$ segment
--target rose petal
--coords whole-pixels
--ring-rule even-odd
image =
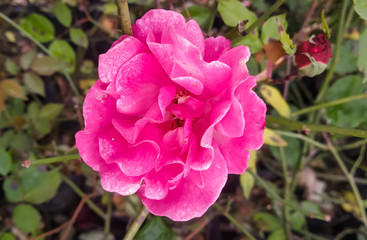
[[[216,200],[219,196],[221,191],[224,186],[227,179],[227,167],[223,157],[217,147],[214,146],[215,152],[213,162],[210,168],[206,171],[202,171],[202,174],[204,185],[202,189],[197,186],[197,175],[193,169],[186,178],[182,179],[179,185],[174,189],[168,192],[167,196],[161,200],[155,200],[147,198],[140,193],[139,190],[138,194],[141,198],[143,203],[153,215],[166,216],[175,221],[186,221],[196,217],[202,216],[205,212]]]
[[[99,149],[98,138],[98,133],[94,132],[89,133],[84,130],[85,131],[81,131],[77,132],[75,136],[76,140],[76,145],[79,151],[79,153],[84,162],[94,170],[99,172],[99,166],[102,161],[103,163],[103,160],[100,155],[98,149]]]
[[[205,40],[205,50],[204,59],[206,62],[210,62],[218,60],[220,56],[230,49],[231,45],[230,41],[227,39],[221,36],[214,38],[213,37],[207,38]]]

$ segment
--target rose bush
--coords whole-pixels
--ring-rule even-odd
[[[320,33],[315,36],[311,36],[309,40],[304,42],[297,47],[297,51],[295,55],[295,62],[300,72],[304,75],[309,77],[313,77],[322,73],[326,68],[328,64],[329,60],[332,56],[332,51],[330,42],[324,34]]]
[[[90,90],[85,99],[83,110],[85,129],[76,133],[76,144],[85,163],[95,170],[100,172],[101,184],[105,190],[125,195],[137,193],[151,213],[168,217],[176,221],[184,221],[200,216],[215,202],[226,182],[228,174],[241,174],[245,171],[250,154],[248,150],[257,150],[262,146],[266,107],[264,103],[251,89],[257,84],[255,78],[249,75],[246,65],[250,55],[249,48],[241,46],[231,49],[229,41],[222,37],[204,39],[199,26],[193,19],[186,23],[182,15],[175,12],[163,10],[151,10],[133,25],[133,36],[123,36],[104,54],[100,55],[98,70],[100,78]]]

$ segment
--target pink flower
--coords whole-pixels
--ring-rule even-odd
[[[125,195],[137,193],[152,214],[166,216],[176,221],[185,221],[202,215],[215,202],[226,182],[228,173],[241,175],[245,171],[250,154],[248,150],[257,150],[262,146],[266,107],[263,101],[251,90],[256,84],[256,78],[249,75],[246,63],[250,55],[249,48],[242,46],[230,49],[230,42],[222,37],[204,39],[198,24],[192,20],[185,23],[183,16],[175,12],[163,10],[151,10],[133,25],[133,36],[123,36],[104,54],[100,56],[98,69],[100,79],[91,89],[86,97],[83,108],[85,123],[85,129],[76,134],[76,144],[85,163],[95,170],[100,172],[102,186],[105,190]]]

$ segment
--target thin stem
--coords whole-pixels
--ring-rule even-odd
[[[350,172],[350,175],[354,176],[354,175],[356,171],[359,167],[363,160],[365,156],[366,149],[366,145],[363,145],[361,148],[359,156],[353,165],[353,166]]]
[[[71,78],[70,74],[68,73],[64,64],[42,44],[27,32],[19,25],[9,18],[4,14],[1,11],[0,13],[0,17],[4,19],[4,20],[15,28],[20,32],[26,37],[28,38],[34,43],[43,51],[50,56],[57,60],[59,64],[61,67],[61,71],[67,80],[75,95],[76,96],[80,99],[80,95],[74,83]]]
[[[307,113],[324,108],[332,106],[339,105],[345,103],[359,100],[363,99],[367,99],[367,94],[360,94],[354,96],[343,98],[337,100],[319,104],[318,105],[314,105],[310,107],[304,108],[295,112],[291,113],[291,117],[294,117]]]
[[[352,143],[341,146],[340,147],[336,147],[337,150],[346,150],[356,148],[361,146],[362,145],[367,144],[367,140],[365,139],[361,139],[363,140],[359,140]]]
[[[132,33],[131,22],[130,17],[128,5],[128,1],[126,0],[116,0],[119,11],[121,27],[122,29],[122,33],[126,35],[130,35],[131,37]]]
[[[80,158],[80,155],[78,154],[74,154],[72,155],[62,156],[47,158],[31,161],[30,166],[35,166],[49,164],[64,161],[66,161],[78,159]]]
[[[249,33],[252,31],[262,23],[275,11],[286,1],[284,0],[279,0],[274,4],[259,18],[252,24],[247,28],[246,27],[246,32]]]
[[[231,222],[243,233],[250,239],[252,240],[256,240],[256,238],[251,235],[241,224],[228,213],[218,204],[216,202],[213,206],[222,214]]]
[[[338,31],[336,42],[333,54],[332,62],[331,63],[330,68],[326,76],[322,86],[316,98],[315,104],[318,104],[323,101],[324,98],[327,90],[329,86],[330,80],[332,79],[335,69],[337,63],[339,59],[339,56],[340,48],[344,34],[345,21],[345,17],[348,4],[351,1],[347,0],[344,0],[342,6],[341,14],[340,19],[338,26],[339,26]]]
[[[104,231],[104,240],[108,239],[108,236],[110,232],[111,223],[112,205],[112,197],[110,193],[106,193],[107,195],[107,211],[105,220]]]
[[[281,198],[273,189],[273,188],[268,185],[264,180],[251,170],[247,170],[255,179],[258,185],[266,190],[266,191],[273,199],[278,201],[283,204],[288,206],[294,210],[299,212],[305,215],[305,216],[309,216],[309,211],[306,210],[300,207],[296,204],[293,202],[288,202]],[[325,219],[324,215],[322,214],[316,213],[312,215],[314,216],[313,217],[321,219]]]
[[[149,213],[148,209],[144,206],[143,207],[139,214],[136,218],[123,239],[124,240],[133,240],[136,234]]]
[[[280,117],[273,116],[267,115],[266,118],[266,122],[269,124],[275,124],[279,125],[284,126],[288,129],[292,130],[307,131],[323,132],[330,133],[347,135],[357,137],[363,138],[367,138],[367,130],[355,129],[344,128],[325,125],[317,124],[313,124],[302,122],[287,119]]]
[[[351,187],[359,209],[361,215],[361,219],[365,226],[367,226],[367,218],[364,206],[363,201],[360,194],[352,175],[349,172],[343,161],[335,148],[332,144],[330,138],[325,134],[324,133],[324,137],[330,150],[338,164],[341,169],[348,180],[349,183]]]
[[[290,202],[289,188],[290,186],[289,181],[289,177],[286,160],[283,147],[279,147],[282,165],[282,166],[284,177],[284,183],[285,187],[284,194],[284,199],[286,202]],[[292,239],[291,228],[290,230],[289,210],[287,206],[285,205],[283,205],[284,221],[284,228],[287,238],[288,239]]]
[[[63,175],[62,174],[62,178],[65,183],[78,195],[82,198],[86,195],[77,185],[68,178]],[[104,212],[89,199],[86,199],[86,204],[98,215],[103,219],[107,218],[106,217]]]
[[[291,132],[276,130],[276,133],[280,134],[278,135],[286,136],[299,139],[309,143],[323,150],[328,150],[328,148],[327,146],[316,141],[312,139],[301,134]]]
[[[316,176],[320,178],[334,182],[348,182],[348,180],[345,176],[339,175],[335,175],[331,174],[323,173],[316,172]],[[354,177],[354,181],[359,184],[367,185],[367,179],[359,178]]]
[[[210,18],[209,16],[210,21],[207,28],[207,33],[210,37],[212,29],[214,23],[215,17],[217,14],[217,4],[216,1],[211,11]]]

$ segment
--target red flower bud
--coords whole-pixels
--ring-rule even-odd
[[[309,40],[304,42],[297,47],[297,51],[295,55],[295,63],[302,74],[309,77],[313,77],[321,73],[325,70],[330,58],[332,57],[332,51],[330,42],[324,34],[320,33],[315,36],[311,36]]]

